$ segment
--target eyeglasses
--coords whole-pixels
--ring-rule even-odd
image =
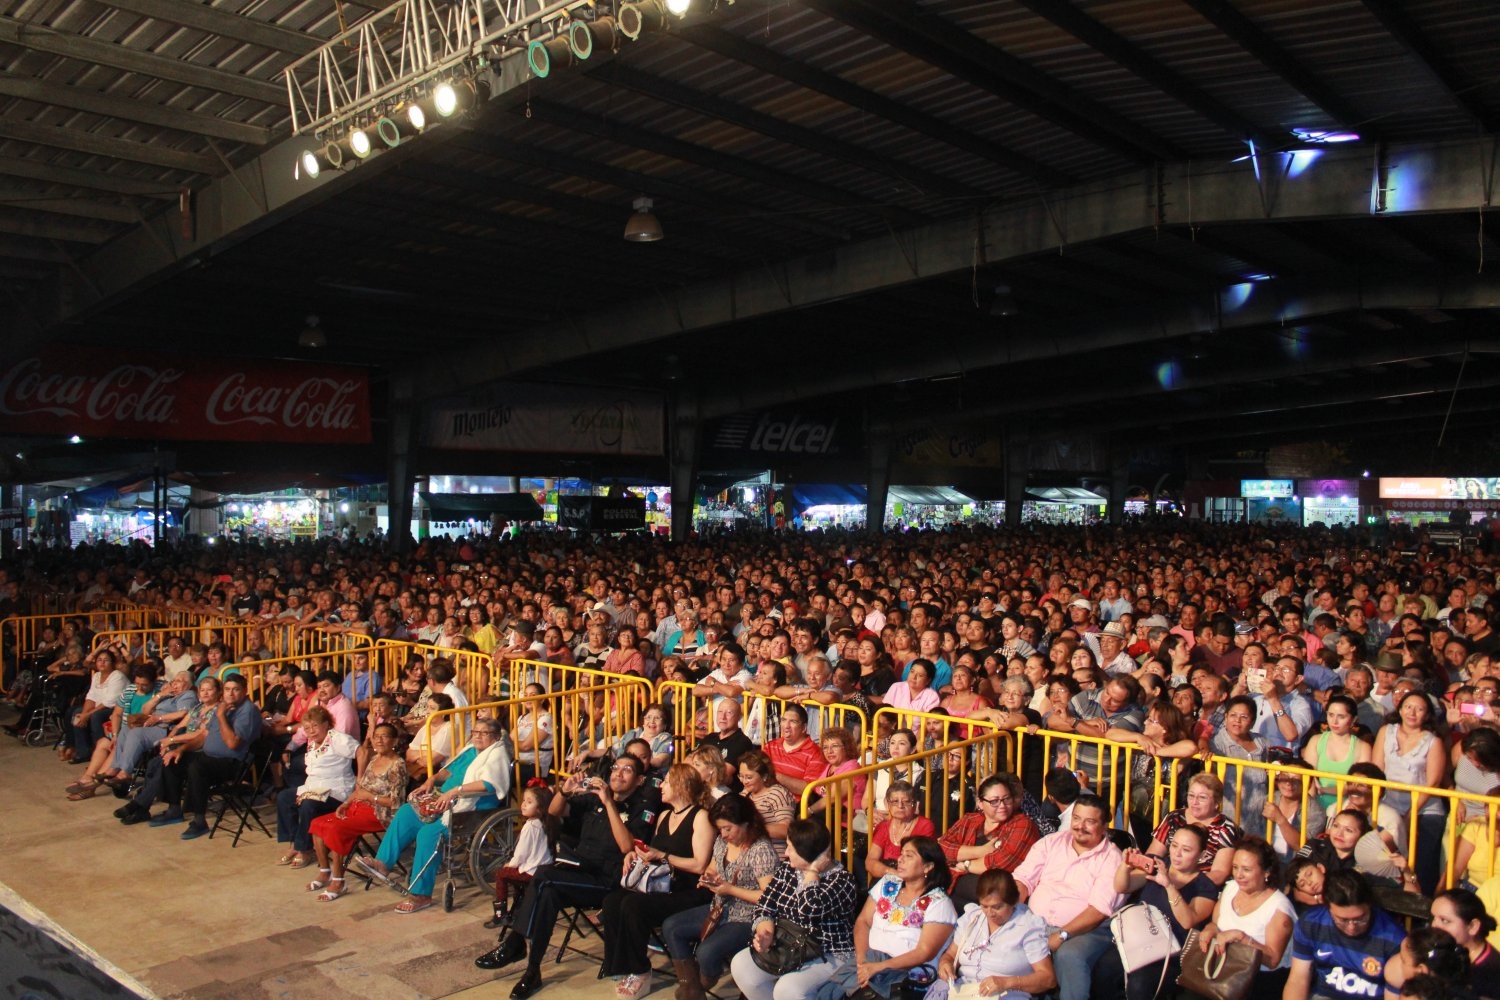
[[[498,730],[489,728],[477,728],[473,731],[475,736],[483,735],[493,738],[497,737],[499,734]]]
[[[984,804],[997,808],[1002,805],[1013,804],[1014,798],[1010,796],[994,797],[979,800]]]
[[[610,768],[611,772],[620,772],[622,771],[631,773],[633,775],[639,772],[636,767],[631,764],[617,764]]]

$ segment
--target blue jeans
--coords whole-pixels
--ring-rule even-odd
[[[1059,1000],[1088,1000],[1092,983],[1092,974],[1094,966],[1102,955],[1115,946],[1107,920],[1089,932],[1071,937],[1053,953],[1053,962],[1058,981]],[[1049,934],[1056,933],[1057,927],[1049,925],[1047,929]]]
[[[698,936],[710,906],[705,905],[671,915],[662,925],[663,936],[668,954],[674,959],[696,958],[702,975],[707,979],[716,979],[724,974],[733,955],[749,946],[752,926],[747,922],[734,923],[721,921],[716,929],[700,943]]]

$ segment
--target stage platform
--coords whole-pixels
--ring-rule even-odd
[[[62,789],[81,775],[84,767],[62,764],[50,748],[36,749],[0,734],[0,772],[6,801],[0,830],[0,983],[0,997],[132,998],[147,1000],[345,1000],[352,995],[370,1000],[453,997],[506,998],[522,969],[507,969],[499,976],[476,969],[471,961],[496,941],[484,927],[491,893],[461,887],[454,912],[444,913],[439,905],[409,916],[391,912],[401,897],[390,889],[365,889],[355,880],[351,893],[334,903],[320,903],[303,888],[313,873],[275,866],[284,848],[255,829],[234,848],[227,833],[183,843],[181,827],[122,826],[111,814],[120,803],[107,791],[87,801],[69,802]],[[613,982],[596,979],[602,944],[595,935],[557,966],[548,955],[541,998],[614,998]],[[676,982],[657,975],[651,996],[670,997]],[[274,832],[274,810],[267,805],[261,812]],[[654,956],[657,967],[670,966],[664,956]]]

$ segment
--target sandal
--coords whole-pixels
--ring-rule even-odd
[[[66,786],[64,790],[67,794],[75,793],[83,790],[89,787],[96,786],[98,782],[91,779],[81,779],[81,780],[73,782]]]
[[[329,880],[329,886],[317,896],[317,901],[324,902],[329,902],[334,901],[339,898],[347,892],[347,888],[343,877],[334,877]],[[334,883],[337,883],[337,888],[334,887]]]
[[[80,801],[92,798],[97,794],[99,787],[97,784],[88,784],[69,794],[67,797],[69,801]]]
[[[415,913],[433,906],[433,901],[432,897],[412,896],[399,904],[393,909],[396,913],[405,915]]]
[[[298,870],[309,866],[313,864],[313,860],[300,853],[295,853],[292,859],[288,863],[288,867],[294,870]],[[320,868],[320,871],[325,870]]]
[[[645,974],[630,974],[621,979],[616,988],[616,996],[628,1000],[632,1000],[650,991],[652,978],[650,973]]]
[[[312,892],[317,892],[326,888],[332,880],[329,876],[331,869],[327,868],[318,868],[321,878],[310,881],[307,885],[307,891]]]
[[[301,857],[300,853],[295,851],[291,851],[281,856],[275,863],[278,866],[288,866],[295,860]]]

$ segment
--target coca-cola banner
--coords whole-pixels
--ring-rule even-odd
[[[664,452],[665,415],[663,399],[658,393],[577,385],[534,383],[499,383],[472,395],[435,401],[427,410],[421,441],[428,447],[444,449],[647,456],[661,456]]]
[[[371,439],[368,378],[360,369],[267,362],[106,353],[89,348],[25,358],[0,371],[0,432],[173,440],[274,441],[305,443],[365,444]]]

